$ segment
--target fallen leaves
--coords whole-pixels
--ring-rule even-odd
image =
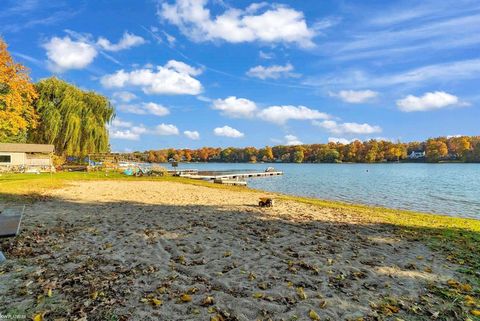
[[[204,306],[210,306],[214,304],[214,298],[212,296],[208,296],[204,298],[201,305]]]
[[[162,300],[156,298],[152,298],[151,301],[151,302],[154,306],[158,306],[162,305],[163,301],[162,303]]]
[[[470,313],[475,316],[480,317],[480,310],[471,310]]]
[[[35,314],[32,319],[34,320],[32,321],[42,321],[44,320],[43,315],[42,313],[37,313],[39,314]]]
[[[298,296],[300,300],[306,300],[307,298],[307,296],[305,292],[303,287],[298,287],[296,290],[297,296]]]
[[[161,306],[163,303],[163,301],[159,299],[158,298],[151,295],[150,295],[145,298],[140,299],[140,302],[144,303],[149,304],[155,307]]]
[[[320,321],[320,317],[314,310],[310,310],[308,315],[310,316],[308,317],[312,320],[316,321]]]
[[[447,282],[447,283],[450,287],[459,291],[466,292],[471,292],[473,289],[471,285],[466,283],[461,283],[455,280],[451,279],[450,278]]]
[[[192,301],[192,299],[191,295],[190,295],[186,293],[182,294],[180,297],[180,301],[184,303],[187,303]]]

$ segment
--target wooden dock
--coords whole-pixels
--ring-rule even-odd
[[[247,182],[245,180],[233,179],[227,179],[221,178],[223,179],[217,179],[213,180],[214,183],[219,184],[229,185],[238,186],[247,186]]]
[[[283,171],[274,171],[270,172],[252,172],[240,173],[226,174],[212,175],[190,174],[182,174],[181,177],[204,180],[210,180],[233,179],[242,179],[247,178],[266,177],[283,175]]]

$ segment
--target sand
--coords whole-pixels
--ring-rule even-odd
[[[66,188],[49,192],[44,199],[27,206],[20,237],[0,241],[0,246],[10,260],[0,267],[0,311],[4,314],[23,314],[30,317],[40,312],[48,320],[309,320],[319,316],[320,320],[372,320],[384,318],[401,318],[413,315],[430,315],[436,304],[427,291],[429,284],[455,279],[455,267],[423,244],[400,237],[391,226],[376,224],[358,215],[291,201],[277,201],[273,208],[258,208],[258,197],[266,194],[252,191],[239,192],[170,182],[124,181],[76,182]]]

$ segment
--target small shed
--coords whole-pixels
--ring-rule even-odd
[[[14,171],[26,171],[30,169],[41,171],[50,171],[52,168],[52,157],[54,150],[54,145],[42,144],[27,144],[5,143],[0,143],[0,169]]]

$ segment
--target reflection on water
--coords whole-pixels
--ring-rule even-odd
[[[453,215],[480,219],[480,164],[408,164],[396,163],[394,164],[275,164],[275,169],[284,171],[284,175],[264,178],[256,178],[248,179],[248,185],[253,188],[295,195],[304,196],[397,208]],[[177,169],[197,169],[201,171],[217,171],[228,172],[251,171],[263,171],[272,164],[249,164],[197,163],[185,164],[181,163]]]

